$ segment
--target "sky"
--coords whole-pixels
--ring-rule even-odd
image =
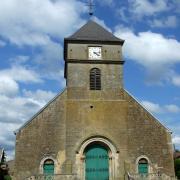
[[[87,0],[1,0],[0,3],[0,148],[4,148],[8,159],[14,159],[15,137],[14,132],[19,128],[27,121],[50,100],[65,88],[63,50],[63,42],[64,38],[72,34],[89,20]],[[179,29],[180,25],[180,0],[94,0],[94,15],[92,19],[104,27],[118,37],[125,40],[123,47],[123,57],[125,61],[124,70],[124,88],[158,119],[162,124],[172,131],[172,138],[176,148],[180,150],[180,33]]]

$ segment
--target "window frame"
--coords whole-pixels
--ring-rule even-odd
[[[44,174],[44,163],[48,160],[52,160],[54,163],[54,174],[58,173],[57,172],[57,164],[58,166],[57,161],[54,157],[53,159],[53,156],[47,156],[45,157],[42,159],[41,158],[39,169],[40,174],[44,175],[42,174]]]
[[[90,69],[89,78],[89,86],[90,90],[101,90],[101,70],[100,69],[95,67],[96,68],[92,68]]]
[[[153,173],[153,172],[151,168],[151,162],[149,158],[145,155],[142,155],[136,158],[136,173],[139,174],[139,169],[138,168],[139,162],[141,159],[145,159],[146,160],[148,164],[148,169],[147,167],[148,172],[146,173],[150,174],[148,173]]]

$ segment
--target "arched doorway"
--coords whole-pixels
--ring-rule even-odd
[[[92,144],[88,145],[86,149],[85,150],[85,179],[88,180],[109,180],[109,156],[108,149],[102,144],[94,143],[96,144]]]
[[[103,168],[97,168],[108,172],[109,173],[109,177],[108,180],[113,180],[117,178],[118,177],[119,161],[119,152],[118,152],[116,147],[112,142],[107,139],[103,137],[90,137],[92,138],[87,138],[87,139],[83,141],[77,149],[76,157],[77,177],[82,180],[86,180],[87,178],[86,169],[87,171],[89,167],[92,168],[86,164],[88,160],[89,162],[90,163],[92,162],[87,159],[89,159],[89,156],[86,160],[86,156],[96,151],[96,147],[95,149],[96,146],[99,152],[100,150],[100,154],[106,154],[104,155],[105,159],[108,155],[108,159],[106,159],[104,162],[106,167],[107,166],[108,166],[108,170],[102,167]],[[92,170],[95,169],[93,166]],[[93,159],[93,164],[95,163]],[[98,178],[98,180],[102,180],[100,179]],[[88,180],[92,180],[92,179],[88,179]],[[107,160],[109,161],[107,162],[106,160]],[[93,180],[97,180],[95,179],[93,179]]]

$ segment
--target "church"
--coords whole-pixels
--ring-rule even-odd
[[[170,130],[164,126],[133,97],[124,89],[123,82],[123,68],[124,62],[122,54],[122,48],[125,41],[118,38],[95,22],[90,20],[72,35],[64,39],[64,76],[66,80],[66,88],[37,113],[18,130],[16,134],[16,139],[14,179],[19,180],[31,179],[46,180],[117,180],[131,179],[136,180],[142,179],[153,180],[159,179],[166,180],[174,179],[173,150]]]

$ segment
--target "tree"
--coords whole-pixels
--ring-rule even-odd
[[[6,158],[4,150],[2,152],[2,157],[0,163],[0,180],[11,180],[11,178],[8,171],[9,171],[9,170],[8,166],[6,162]]]
[[[174,164],[175,170],[175,174],[179,180],[180,178],[180,151],[177,149],[175,149],[174,156]]]
[[[175,159],[174,163],[175,167],[175,173],[179,180],[180,178],[180,158],[176,158],[178,159]]]

